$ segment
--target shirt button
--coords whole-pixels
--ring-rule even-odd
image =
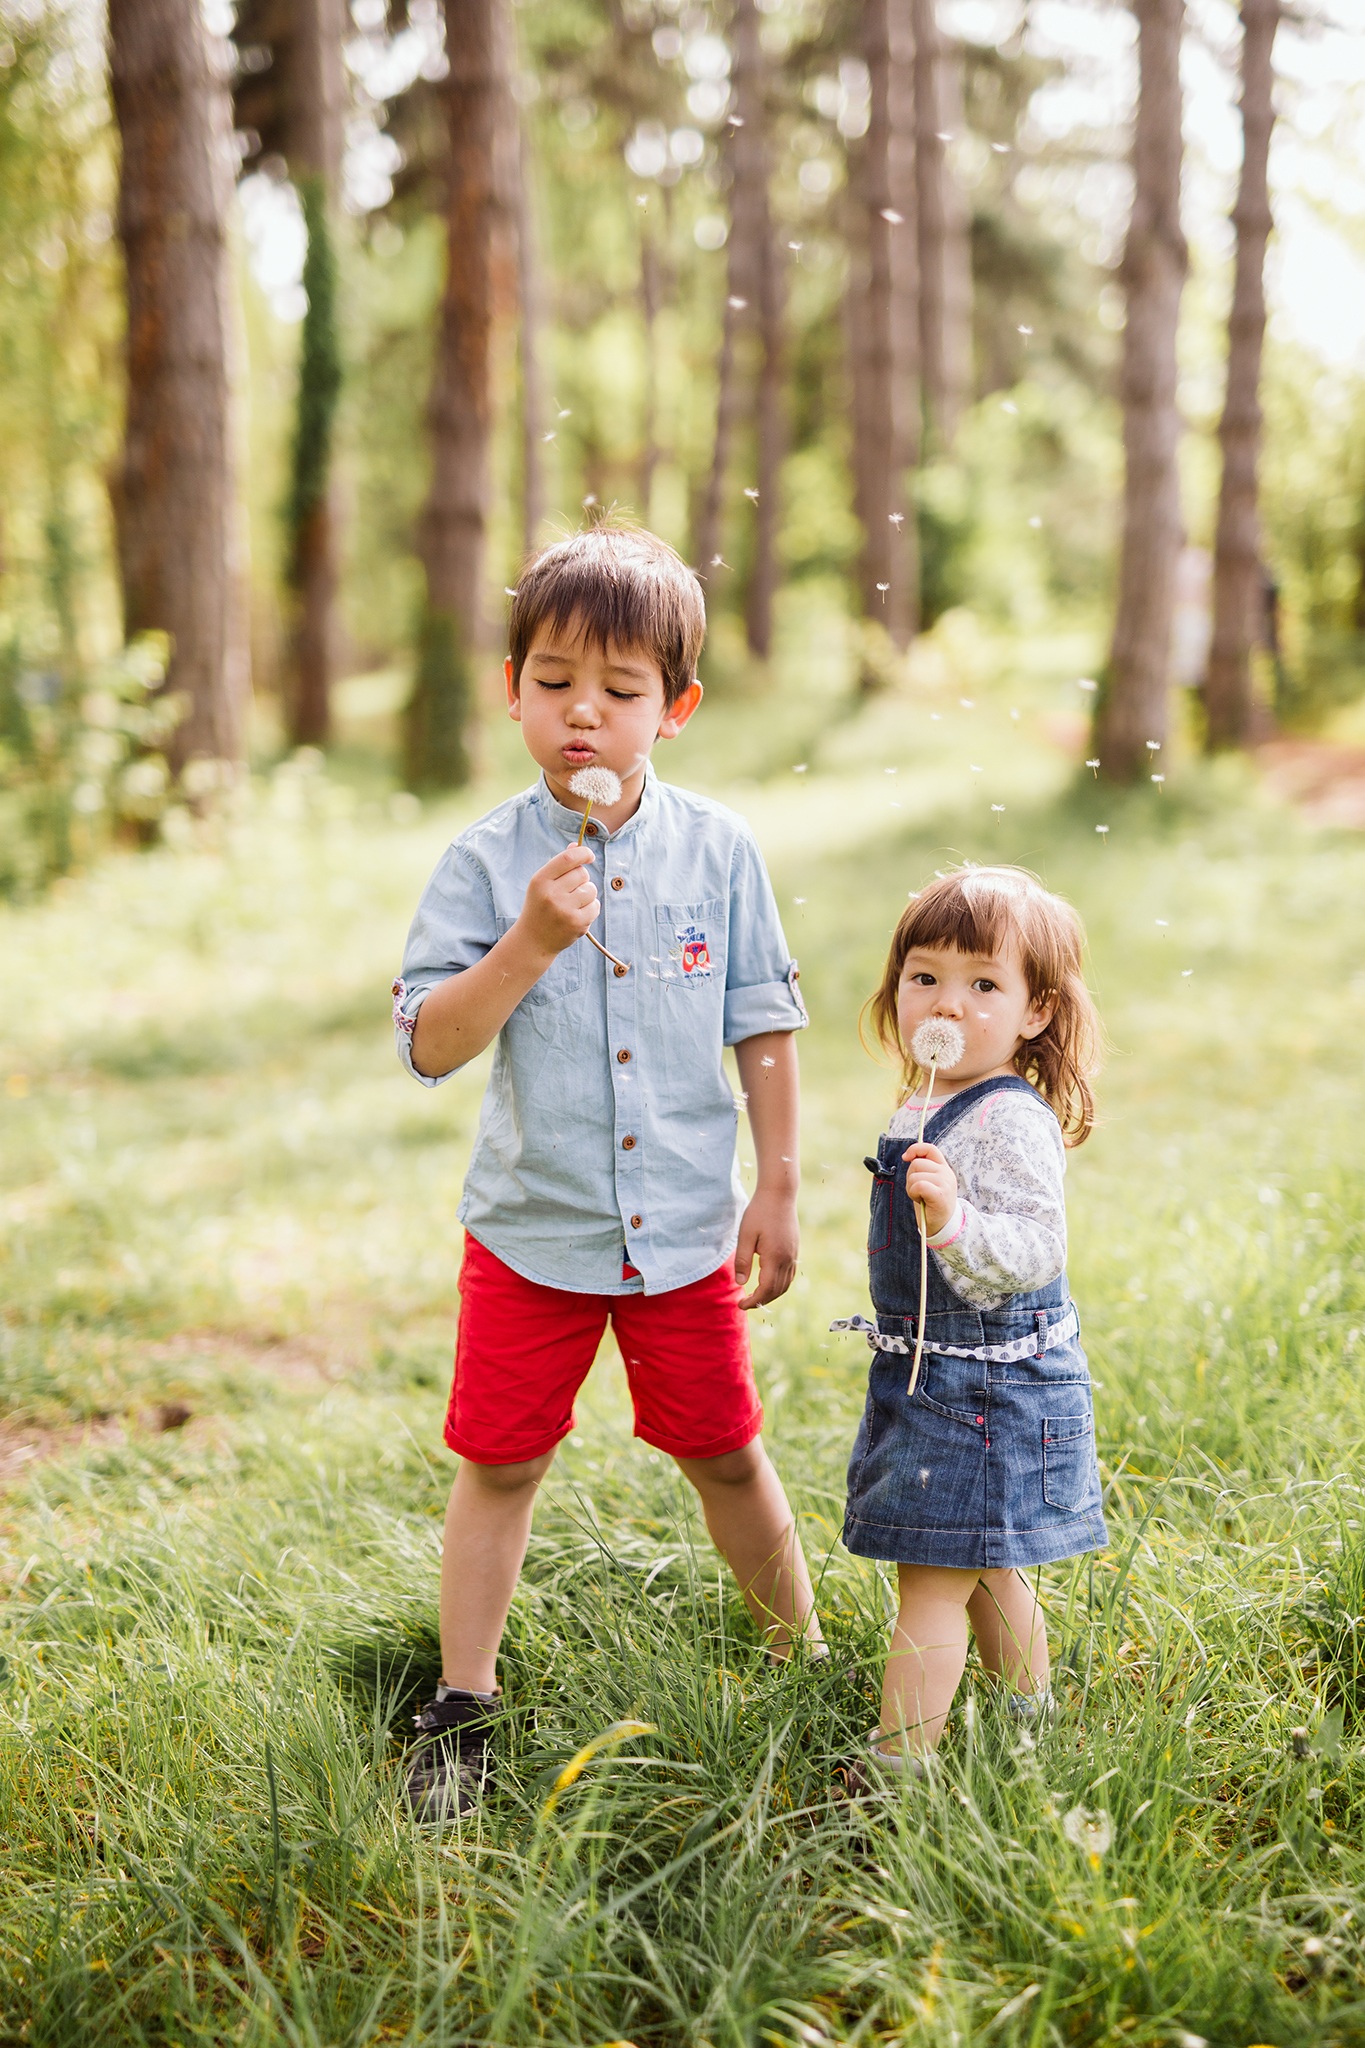
[[[619,876],[611,878],[610,886],[615,891],[619,891],[624,886],[623,879]]]
[[[634,1149],[637,1141],[635,1136],[629,1134],[622,1138],[622,1149],[629,1150]]]
[[[590,836],[594,837],[598,836],[598,828],[596,824],[590,822],[586,827],[586,836]]]
[[[619,1050],[616,1056],[619,1063],[624,1064],[628,1063],[632,1056],[630,1051],[624,1048]]]
[[[622,978],[628,971],[628,967],[617,963],[612,970],[616,978]]]
[[[631,1228],[637,1230],[641,1228],[643,1219],[640,1215],[636,1214],[631,1216],[629,1220]]]

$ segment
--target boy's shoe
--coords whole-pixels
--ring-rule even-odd
[[[416,1748],[407,1771],[405,1789],[408,1804],[415,1820],[437,1824],[475,1812],[483,1789],[493,1774],[489,1745],[493,1724],[490,1710],[500,1697],[500,1692],[482,1693],[440,1686],[435,1697],[415,1717],[415,1725],[425,1738]]]

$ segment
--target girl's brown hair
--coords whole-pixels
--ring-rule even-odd
[[[1021,1044],[1014,1057],[1014,1069],[1039,1091],[1057,1115],[1067,1147],[1083,1144],[1094,1124],[1095,1110],[1089,1079],[1098,1066],[1101,1038],[1097,1014],[1082,973],[1083,930],[1075,910],[1026,870],[1012,866],[966,867],[940,876],[913,896],[896,927],[881,984],[868,1003],[873,1030],[884,1050],[901,1061],[907,1091],[912,1091],[924,1077],[901,1037],[898,1019],[898,991],[906,957],[916,949],[948,947],[965,954],[991,957],[1016,948],[1033,1003],[1054,1002],[1053,1017],[1037,1037]]]

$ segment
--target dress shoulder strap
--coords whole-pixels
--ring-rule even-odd
[[[1053,1115],[1051,1108],[1039,1092],[1020,1076],[1006,1075],[983,1080],[951,1097],[927,1118],[925,1133],[926,1142],[937,1143],[940,1137],[953,1127],[974,1107],[988,1098],[1003,1092],[1023,1093]]]

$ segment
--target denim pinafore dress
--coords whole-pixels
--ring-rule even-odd
[[[920,1236],[915,1205],[906,1192],[905,1138],[881,1137],[875,1162],[868,1247],[875,1328],[860,1317],[834,1327],[864,1329],[874,1350],[865,1409],[850,1460],[843,1542],[852,1553],[883,1560],[969,1569],[1030,1567],[1107,1545],[1095,1444],[1090,1376],[1065,1275],[1038,1291],[1015,1295],[997,1310],[979,1311],[960,1298],[929,1259],[924,1352],[914,1395],[908,1393],[919,1311]],[[996,1077],[955,1094],[927,1120],[925,1141],[937,1143],[973,1106],[1005,1089],[1030,1089],[1022,1079]]]

